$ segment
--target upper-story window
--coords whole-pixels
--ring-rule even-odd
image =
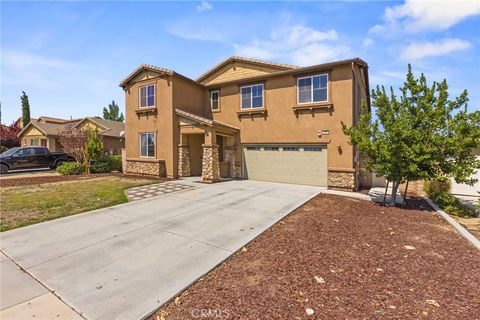
[[[211,110],[219,110],[219,91],[214,91],[210,92],[210,100]]]
[[[321,74],[312,76],[299,78],[297,80],[297,95],[299,104],[305,103],[328,102],[328,74]]]
[[[141,86],[139,89],[139,107],[154,107],[155,105],[155,86],[156,85],[152,84],[151,85]]]
[[[240,88],[241,98],[241,109],[257,108],[261,108],[264,107],[263,104],[263,84],[259,84],[257,85],[248,86],[242,87]]]

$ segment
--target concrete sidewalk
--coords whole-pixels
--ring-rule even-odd
[[[293,210],[325,189],[316,187],[252,181],[234,181],[208,185],[188,180],[181,182],[197,187],[148,199],[55,220],[5,232],[0,235],[2,250],[17,263],[70,306],[89,319],[138,319],[144,317],[170,299]],[[26,294],[22,299],[33,298],[34,294]],[[4,271],[1,276],[4,283]]]
[[[0,257],[0,271],[1,275],[0,294],[0,319],[10,320],[19,319],[17,320],[33,319],[57,319],[74,320],[83,318],[67,305],[28,274],[22,270],[13,262],[1,252]]]

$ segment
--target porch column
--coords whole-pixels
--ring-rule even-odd
[[[189,147],[187,139],[187,135],[183,134],[180,134],[180,142],[178,146],[178,175],[181,177],[186,177],[191,175],[190,164]]]
[[[237,149],[235,145],[234,137],[229,137],[226,139],[226,143],[224,155],[224,161],[228,163],[229,163],[229,176],[232,178],[239,178],[237,177],[236,158],[236,153]]]
[[[218,147],[219,147],[216,143],[216,134],[214,129],[208,128],[205,131],[205,142],[202,146],[203,148],[202,171],[202,178],[204,182],[214,183],[219,181],[220,172],[219,163]]]

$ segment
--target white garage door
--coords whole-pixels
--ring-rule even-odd
[[[247,179],[266,181],[321,186],[327,187],[327,150],[326,145],[244,145],[245,165],[245,174]]]

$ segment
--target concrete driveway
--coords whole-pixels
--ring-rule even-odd
[[[192,184],[194,188],[157,197],[43,223],[6,232],[1,234],[1,251],[80,314],[88,319],[138,319],[146,316],[257,236],[290,212],[323,190],[318,187],[251,181],[234,181],[208,185],[188,180],[182,183]]]

